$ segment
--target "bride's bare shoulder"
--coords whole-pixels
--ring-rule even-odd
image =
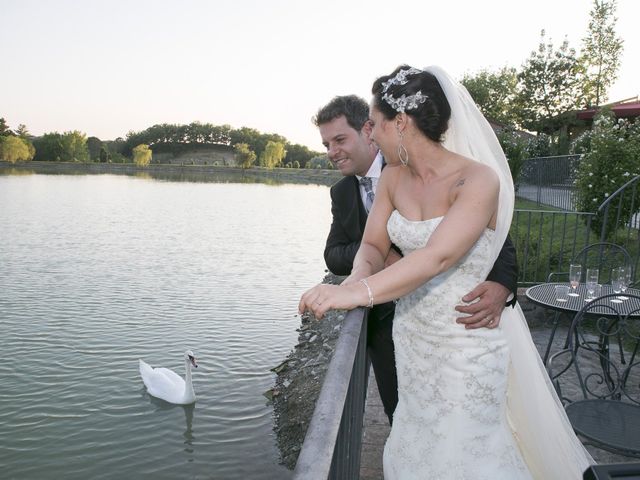
[[[497,173],[489,166],[468,158],[464,157],[465,162],[461,170],[461,175],[471,180],[483,182],[489,182],[489,184],[499,185],[499,179]]]

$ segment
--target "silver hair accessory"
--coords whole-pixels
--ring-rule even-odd
[[[408,96],[404,94],[398,98],[394,98],[391,94],[387,93],[388,89],[393,85],[405,85],[408,81],[407,76],[422,73],[422,70],[412,67],[407,69],[401,70],[392,78],[386,82],[382,82],[382,99],[386,102],[396,111],[403,114],[406,110],[410,110],[418,108],[419,105],[425,102],[429,95],[423,95],[419,90],[416,94]]]
[[[399,113],[403,113],[407,110],[417,109],[419,105],[423,103],[429,98],[428,95],[423,95],[419,90],[416,94],[407,96],[404,94],[396,99],[392,95],[388,94],[384,94],[382,97],[393,109]]]
[[[383,91],[381,92],[386,93],[390,86],[396,84],[400,85],[404,85],[408,83],[407,76],[415,74],[422,73],[422,70],[412,67],[404,70],[400,70],[394,77],[386,82],[382,82]]]

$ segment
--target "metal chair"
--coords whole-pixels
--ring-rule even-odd
[[[587,443],[608,451],[629,456],[640,457],[640,317],[640,296],[628,294],[627,314],[620,314],[620,305],[609,301],[618,294],[609,294],[597,298],[588,303],[576,314],[570,327],[567,348],[552,355],[547,363],[547,370],[565,409],[574,430]]]
[[[627,265],[632,266],[632,258],[628,251],[622,246],[608,242],[598,242],[587,246],[581,249],[572,259],[571,264],[578,264],[582,265],[582,275],[581,282],[583,282],[587,268],[599,268],[599,284],[610,283],[611,279],[612,269],[618,267]],[[555,335],[560,322],[561,312],[556,312],[554,316],[551,332],[546,350],[543,358],[543,362],[547,362]],[[548,276],[547,283],[558,281],[564,278],[568,281],[569,272],[551,272]],[[564,347],[566,348],[567,342],[565,341]]]

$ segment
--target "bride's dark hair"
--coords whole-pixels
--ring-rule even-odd
[[[395,78],[399,71],[411,69],[409,65],[401,65],[390,74],[379,78],[373,84],[372,91],[375,106],[383,115],[387,119],[392,120],[399,113],[382,96],[389,95],[396,99],[406,96],[414,95],[419,91],[428,97],[422,103],[418,101],[417,108],[406,108],[405,113],[413,117],[418,128],[430,139],[441,143],[443,135],[447,129],[448,122],[451,115],[451,108],[441,87],[435,76],[428,72],[411,73],[406,76],[407,83],[403,85],[398,83],[393,83],[385,89],[385,83]]]

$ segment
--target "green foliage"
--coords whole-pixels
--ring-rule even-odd
[[[284,158],[286,153],[284,143],[280,142],[268,141],[260,158],[261,165],[269,169],[279,166]]]
[[[311,159],[305,164],[305,168],[310,169],[328,169],[332,168],[332,165],[328,158],[326,154],[321,154]]]
[[[14,163],[24,161],[32,160],[34,151],[30,147],[30,143],[25,139],[15,136],[10,136],[0,136],[0,160],[6,161],[10,163]]]
[[[234,145],[235,155],[239,166],[244,169],[247,169],[254,165],[257,157],[255,153],[250,149],[248,144],[244,143],[239,143]]]
[[[510,170],[514,184],[517,184],[520,173],[525,160],[529,158],[527,154],[527,149],[528,141],[512,129],[508,128],[500,132],[497,136],[500,143],[507,158]]]
[[[98,156],[99,160],[101,163],[106,163],[110,162],[110,153],[105,146],[106,145],[102,145],[100,146],[99,157]]]
[[[597,106],[607,99],[607,90],[616,80],[623,48],[623,40],[615,35],[615,27],[617,20],[615,16],[616,0],[594,0],[588,27],[588,34],[583,40],[583,47],[580,57],[580,61],[583,67],[582,94],[585,104]]]
[[[550,136],[544,133],[539,133],[537,136],[529,140],[527,146],[526,150],[526,154],[527,158],[536,158],[549,156],[553,155],[552,148],[552,140]]]
[[[13,134],[10,129],[4,118],[0,118],[0,137],[5,136],[9,136]]]
[[[103,142],[99,138],[92,136],[87,139],[87,146],[89,153],[89,157],[91,161],[96,161],[100,159],[101,150],[103,146]]]
[[[580,211],[589,212],[596,212],[602,203],[627,182],[640,174],[640,122],[632,123],[625,119],[616,120],[610,112],[604,111],[594,119],[593,129],[584,133],[583,138],[578,138],[576,149],[585,152],[579,165],[576,179],[577,195],[577,206]],[[621,218],[628,218],[634,213],[640,212],[640,205],[632,206],[630,195],[627,202],[623,201],[621,209]],[[599,233],[603,226],[603,221],[598,215],[592,223],[592,230]],[[611,217],[608,221],[613,224],[617,219]],[[607,225],[607,231],[611,231],[611,225]],[[588,151],[584,148],[588,144]]]
[[[517,102],[517,89],[518,79],[516,69],[509,67],[505,67],[495,73],[488,70],[482,70],[472,75],[466,73],[461,82],[469,92],[471,96],[485,116],[495,121],[508,125],[514,125],[517,121],[519,117],[519,108]]]
[[[300,162],[298,160],[294,160],[291,164],[293,168],[299,169],[300,167]]]
[[[520,124],[525,128],[537,131],[543,131],[547,128],[546,120],[579,108],[580,88],[579,75],[581,67],[574,49],[570,48],[566,38],[559,48],[555,49],[551,39],[547,43],[543,29],[538,50],[531,53],[518,76],[520,84],[519,101],[521,108]]]
[[[36,150],[36,160],[41,161],[83,162],[89,161],[89,154],[87,144],[86,136],[78,131],[73,131],[62,134],[55,132],[46,134],[41,137],[34,139],[34,143]]]
[[[286,155],[283,161],[286,164],[293,164],[293,168],[300,168],[299,166],[304,164],[312,158],[321,155],[321,153],[310,150],[308,147],[302,145],[296,144],[286,144]],[[297,162],[297,167],[295,166],[295,162]]]
[[[158,124],[139,132],[129,132],[126,139],[123,143],[123,148],[118,152],[127,155],[131,154],[135,145],[142,144],[147,144],[156,152],[171,152],[176,154],[186,149],[190,149],[195,146],[202,147],[209,145],[229,146],[243,143],[261,159],[271,158],[274,152],[268,152],[265,158],[265,150],[269,142],[280,143],[288,150],[290,146],[285,138],[277,134],[266,134],[252,128],[244,127],[237,129],[233,129],[228,125],[217,126],[207,123],[194,122],[188,125],[166,124]],[[307,159],[318,153],[308,151],[307,147],[296,146],[293,153],[298,156],[284,161],[288,163],[294,160]],[[116,151],[111,146],[110,151]]]
[[[133,161],[137,166],[144,167],[148,166],[152,158],[152,152],[148,145],[141,144],[133,148]]]

